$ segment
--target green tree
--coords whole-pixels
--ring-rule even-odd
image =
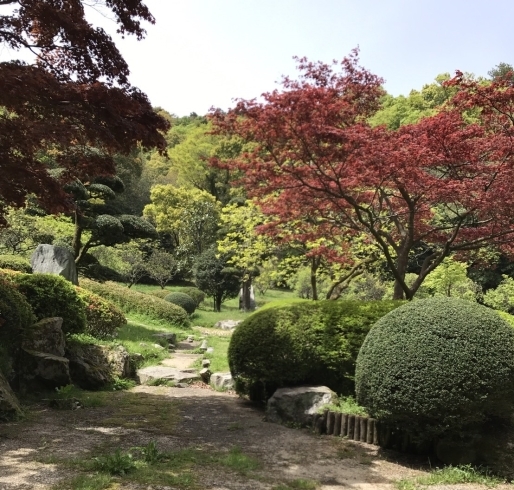
[[[159,250],[154,250],[150,257],[146,262],[145,269],[149,276],[153,279],[160,285],[161,289],[164,289],[166,285],[173,277],[176,273],[177,263],[172,254]]]
[[[110,246],[127,242],[135,238],[143,238],[152,239],[157,237],[157,233],[153,226],[146,220],[134,215],[118,214],[115,206],[110,206],[111,202],[115,200],[117,194],[124,191],[124,183],[117,177],[98,176],[85,183],[78,180],[67,186],[67,190],[74,199],[75,209],[72,219],[74,224],[74,233],[72,241],[72,246],[77,264],[81,262],[85,255],[90,249],[101,245]]]
[[[172,237],[173,246],[177,252],[177,258],[185,264],[183,267],[188,267],[194,261],[194,257],[200,254],[216,241],[220,209],[220,205],[212,195],[205,191],[182,187],[175,187],[171,185],[157,185],[152,188],[151,195],[151,203],[144,208],[144,215],[154,223],[159,232],[167,233]]]
[[[216,248],[210,248],[197,257],[195,263],[194,272],[195,282],[198,288],[206,293],[213,298],[213,303],[214,311],[221,312],[221,305],[225,300],[237,297],[240,289],[240,282],[239,275],[233,267],[229,267],[226,255],[217,253]]]

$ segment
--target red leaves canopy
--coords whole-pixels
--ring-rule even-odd
[[[0,63],[0,210],[0,218],[5,205],[22,206],[28,193],[34,193],[47,208],[54,211],[64,211],[69,205],[61,186],[62,182],[95,174],[112,174],[114,170],[113,153],[127,153],[139,142],[148,147],[165,148],[165,141],[160,132],[167,129],[169,123],[155,114],[147,97],[128,83],[128,67],[111,38],[100,28],[94,28],[86,19],[83,2],[78,0],[0,0],[0,6],[12,5],[18,8],[7,15],[0,16],[0,42],[15,50],[31,50],[37,58],[35,64],[31,65],[16,61]],[[121,33],[133,34],[140,38],[145,34],[140,21],[155,22],[142,0],[105,0],[104,5],[113,12]],[[59,181],[49,174],[49,166],[43,162],[49,151],[54,157],[54,166],[61,168]]]
[[[224,164],[244,170],[243,183],[251,194],[262,199],[264,211],[285,221],[314,215],[338,228],[340,234],[367,234],[383,253],[396,278],[395,296],[412,296],[428,273],[452,252],[473,250],[485,246],[497,246],[509,251],[514,231],[514,157],[513,153],[514,89],[504,80],[484,86],[458,77],[449,83],[459,88],[457,95],[439,114],[395,131],[370,127],[366,121],[378,107],[382,81],[357,65],[356,52],[342,61],[342,73],[335,73],[329,66],[300,60],[301,79],[295,83],[285,78],[282,91],[263,94],[263,100],[240,101],[227,115],[216,110],[212,115],[217,131],[235,134],[255,143],[253,151]],[[408,260],[419,246],[427,250],[417,282],[410,289],[404,281]]]

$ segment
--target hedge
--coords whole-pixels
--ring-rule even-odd
[[[0,269],[8,269],[17,271],[25,273],[32,273],[32,268],[28,260],[22,257],[14,255],[0,255]]]
[[[172,325],[180,327],[185,327],[189,326],[189,321],[188,316],[184,309],[178,306],[148,294],[138,292],[113,282],[100,283],[87,279],[82,278],[80,282],[82,287],[96,294],[113,302],[124,312],[133,312],[148,315],[161,320],[168,322]]]
[[[79,296],[75,290],[73,285],[62,277],[57,275],[35,273],[37,274],[13,274],[10,279],[17,285],[19,291],[23,294],[30,305],[37,319],[38,320],[49,317],[63,317],[62,329],[65,334],[70,333],[81,333],[85,331],[86,325],[86,304]]]
[[[237,393],[247,395],[254,401],[265,402],[278,387],[308,384],[326,385],[341,395],[353,394],[355,362],[360,348],[368,331],[379,318],[400,305],[399,301],[305,301],[256,312],[242,322],[233,333],[228,352],[228,358]]]
[[[85,332],[86,333],[100,339],[107,339],[116,336],[116,331],[121,327],[127,323],[126,317],[120,309],[113,303],[92,292],[77,286],[75,288],[79,296],[86,304],[86,314],[87,324]]]

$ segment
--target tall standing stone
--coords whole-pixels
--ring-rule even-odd
[[[39,244],[31,258],[31,265],[34,273],[45,273],[59,275],[63,277],[74,285],[78,285],[78,279],[77,272],[73,255],[69,250],[64,247],[60,247],[46,244]]]

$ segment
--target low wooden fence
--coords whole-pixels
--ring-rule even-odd
[[[364,416],[345,414],[338,412],[327,411],[320,414],[316,414],[313,419],[313,428],[317,433],[344,437],[352,440],[364,442],[370,444],[379,445],[380,441],[383,436],[379,422],[375,419],[370,417]]]

